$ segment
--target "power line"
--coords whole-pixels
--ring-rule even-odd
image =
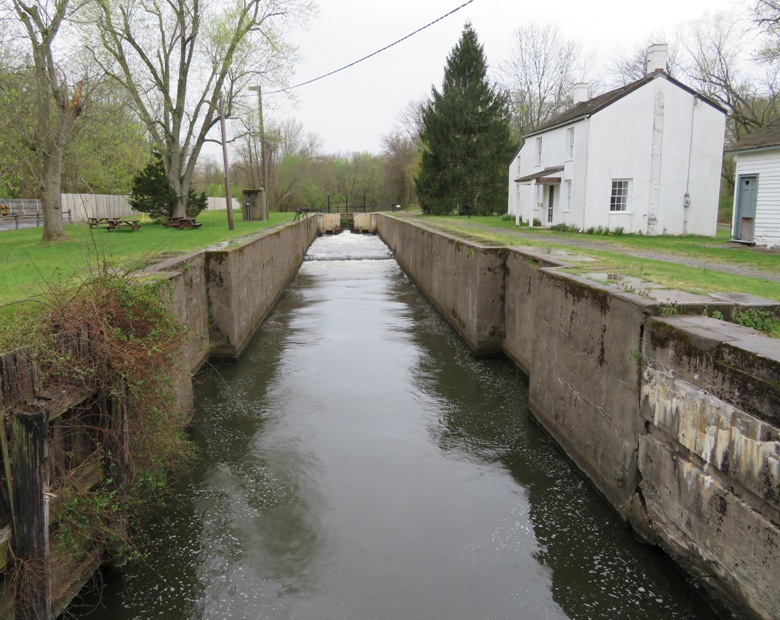
[[[468,1],[436,19],[388,45],[376,51],[346,65],[315,78],[303,82],[292,86],[280,89],[266,93],[270,95],[290,91],[318,81],[338,73],[354,66],[395,46],[462,9],[473,2],[475,0],[468,0]]]

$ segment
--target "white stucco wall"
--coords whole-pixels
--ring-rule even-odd
[[[758,175],[758,188],[755,219],[754,240],[757,245],[772,247],[780,247],[780,148],[734,154],[736,159],[736,178],[742,175]],[[736,218],[737,208],[738,191],[735,191],[734,216]]]
[[[560,176],[562,183],[556,189],[558,200],[553,223],[562,223],[582,229],[599,227],[647,234],[652,204],[656,215],[656,234],[692,234],[715,236],[717,228],[717,214],[725,120],[723,113],[660,76],[586,119],[544,133],[541,165],[536,164],[536,136],[530,136],[520,152],[520,168],[515,160],[510,168],[509,211],[527,221],[531,215],[547,226],[546,209],[536,209],[534,183],[516,185],[513,180],[549,167],[564,165],[565,170],[550,176]],[[629,208],[624,212],[609,212],[612,179],[630,180]],[[567,158],[567,130],[570,126],[575,128],[575,152],[572,160]],[[572,180],[572,201],[570,211],[565,211],[566,180]],[[684,207],[686,189],[690,195],[690,207]],[[658,180],[655,192],[651,180],[654,173]]]
[[[666,107],[661,185],[661,210],[659,216],[659,232],[666,230],[667,234],[693,234],[707,236],[715,236],[717,232],[717,222],[725,127],[725,114],[700,99],[664,80],[655,80],[664,84]],[[686,210],[684,206],[686,190],[690,198],[690,205]]]
[[[543,186],[543,208],[537,206],[535,181],[516,183],[514,179],[540,172],[546,168],[564,166],[564,170],[550,175],[561,178],[561,184],[555,186],[555,208],[553,224],[562,223],[579,227],[584,199],[584,192],[577,188],[583,182],[586,168],[588,120],[581,120],[574,123],[548,131],[542,135],[542,159],[537,165],[537,136],[529,137],[509,167],[508,214],[519,215],[525,221],[537,219],[547,226],[547,208],[549,192],[548,186]],[[566,180],[571,180],[573,189],[571,206],[570,210],[566,211]],[[568,128],[573,128],[575,132],[573,158],[569,157]]]
[[[649,181],[651,162],[654,89],[651,83],[621,99],[591,117],[585,201],[587,206],[582,228],[600,227],[612,229],[621,228],[626,232],[646,232],[650,188]],[[630,190],[627,211],[611,213],[609,209],[612,179],[626,179],[630,181]]]

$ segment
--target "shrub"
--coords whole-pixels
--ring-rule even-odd
[[[736,311],[733,316],[733,322],[737,324],[752,328],[758,331],[770,334],[780,327],[780,320],[770,312],[765,310],[751,308],[741,311]]]
[[[557,224],[549,228],[552,230],[563,232],[578,233],[580,232],[578,228],[570,226],[563,224]]]

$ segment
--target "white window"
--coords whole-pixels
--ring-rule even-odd
[[[567,129],[567,159],[572,161],[574,154],[574,127]]]
[[[535,193],[536,191],[535,197],[537,206],[541,207],[543,203],[542,189],[543,185],[537,184],[535,186]]]
[[[628,206],[630,185],[630,181],[626,179],[612,180],[612,185],[610,201],[610,212],[623,212],[628,210]]]
[[[541,165],[542,159],[542,137],[538,137],[536,141],[536,165]]]
[[[572,189],[572,182],[569,180],[565,181],[566,193],[565,211],[571,211]]]

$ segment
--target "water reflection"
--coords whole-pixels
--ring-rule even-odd
[[[179,490],[178,504],[152,525],[149,561],[132,566],[108,585],[102,609],[89,618],[130,618],[407,619],[554,619],[709,618],[690,591],[654,553],[636,544],[526,415],[527,387],[505,360],[475,360],[403,275],[378,238],[343,235],[318,240],[300,273],[240,362],[215,368],[199,380],[194,438],[204,455],[200,467]],[[341,260],[350,253],[370,260]]]

